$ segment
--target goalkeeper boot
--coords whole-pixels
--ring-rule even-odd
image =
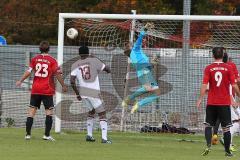
[[[133,106],[131,110],[131,114],[132,114],[137,111],[139,107],[138,102],[136,102]]]
[[[89,142],[95,142],[95,138],[91,136],[87,135],[86,137],[86,141]]]
[[[55,139],[53,137],[44,135],[43,138],[43,140],[51,141],[55,141]]]
[[[230,146],[230,151],[232,152],[236,152],[238,150],[233,147],[235,146]]]
[[[100,143],[111,144],[113,143],[111,142],[113,141],[109,140],[102,139],[102,142]]]
[[[122,107],[127,107],[130,101],[130,99],[129,98],[125,98],[122,102]]]
[[[25,138],[25,140],[30,140],[31,139],[31,135],[26,135]]]
[[[230,152],[225,152],[225,156],[229,157],[233,157],[233,154]]]
[[[208,154],[211,150],[210,146],[209,148],[208,146],[202,153],[201,155],[204,156],[208,155]]]

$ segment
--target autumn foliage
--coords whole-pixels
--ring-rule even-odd
[[[58,13],[62,12],[83,13],[131,13],[131,9],[136,9],[137,13],[146,14],[183,14],[183,0],[87,0],[69,0],[65,1],[53,0],[0,0],[0,34],[6,37],[9,44],[37,44],[44,39],[50,41],[51,44],[57,44]],[[194,0],[192,3],[191,14],[209,15],[213,14],[224,15],[231,15],[236,14],[237,8],[240,4],[239,0],[209,0],[211,1]]]

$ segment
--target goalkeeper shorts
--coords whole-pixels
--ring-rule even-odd
[[[153,75],[152,70],[152,68],[151,67],[147,67],[142,69],[138,71],[137,70],[138,79],[141,84],[142,85],[149,84],[155,89],[159,88],[158,87],[158,84],[156,80]]]

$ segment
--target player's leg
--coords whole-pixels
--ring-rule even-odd
[[[54,103],[53,102],[53,96],[43,95],[42,96],[42,101],[45,108],[45,113],[46,117],[45,118],[45,132],[43,138],[44,140],[55,141],[55,139],[50,136],[50,132],[52,128],[53,119],[52,115],[53,116]]]
[[[220,120],[218,119],[215,126],[213,128],[213,133],[212,140],[212,144],[215,145],[218,143],[218,132],[220,124]]]
[[[91,102],[95,109],[95,110],[99,117],[99,121],[102,133],[102,143],[110,143],[110,144],[112,143],[108,138],[107,134],[108,130],[108,126],[107,122],[106,111],[103,104],[102,100],[99,98],[91,98]]]
[[[133,100],[137,97],[148,92],[147,91],[145,88],[146,87],[140,87],[140,88],[136,90],[133,94],[129,95],[128,97],[123,100],[122,105],[123,107],[127,107],[129,102]]]
[[[235,107],[231,106],[231,117],[233,125],[230,127],[231,139],[230,151],[235,152],[233,151],[237,151],[236,150],[233,144],[233,140],[234,134],[238,132],[239,130],[240,113],[239,107]]]
[[[90,102],[89,98],[83,98],[82,100],[85,106],[87,106],[89,110],[87,119],[86,123],[87,121],[87,130],[86,141],[89,142],[95,142],[95,138],[93,136],[93,130],[94,122],[95,110],[93,106],[92,105],[91,100]]]
[[[88,112],[87,123],[87,132],[86,141],[93,142],[95,142],[95,138],[93,136],[93,131],[94,121],[95,109],[92,109],[92,110]]]
[[[137,73],[139,83],[143,86],[141,87],[134,92],[134,93],[130,95],[126,98],[123,100],[122,105],[123,107],[127,107],[129,102],[133,100],[137,97],[148,92],[146,89],[147,88],[142,85],[146,84],[147,81],[148,83],[148,73],[150,72],[148,68],[143,69],[145,68],[142,69],[137,71]]]
[[[139,106],[139,108],[141,108],[145,106],[150,103],[159,98],[160,94],[160,88],[159,90],[158,86],[154,85],[155,86],[150,86],[150,88],[147,88],[148,92],[153,93],[151,94],[147,97],[143,99],[138,102]]]
[[[231,117],[231,113],[230,106],[220,106],[222,107],[218,107],[219,117],[221,124],[223,132],[224,145],[226,156],[232,156],[232,154],[230,150],[231,138],[230,128],[232,125]]]
[[[220,124],[220,120],[218,119],[215,126],[214,125],[213,131],[213,135],[218,135],[218,132]]]
[[[148,93],[153,93],[151,94],[147,97],[143,99],[142,99],[134,105],[131,111],[131,113],[133,113],[137,110],[145,106],[150,103],[151,103],[155,100],[159,98],[160,92],[160,90],[156,81],[152,73],[152,69],[148,67],[149,68],[144,68],[142,76],[139,77],[139,81],[143,84],[143,86]]]
[[[217,120],[218,114],[216,108],[218,107],[214,106],[209,106],[209,104],[206,108],[206,115],[204,125],[205,123],[205,138],[207,147],[206,148],[202,153],[203,156],[206,156],[211,150],[211,144],[212,134],[212,130],[213,126],[215,126]]]
[[[102,143],[110,143],[110,144],[112,143],[110,139],[109,141],[107,134],[108,130],[107,118],[106,115],[106,111],[97,111],[101,113],[98,113],[100,124],[102,132]],[[100,109],[99,107],[98,109]]]
[[[28,111],[28,115],[26,121],[26,134],[25,139],[28,140],[31,138],[31,131],[33,123],[34,117],[38,108],[40,108],[41,102],[41,97],[38,95],[31,95],[29,108]]]
[[[236,134],[239,130],[239,122],[238,122],[235,120],[233,120],[233,123],[231,127],[230,128],[231,138],[230,151],[235,152],[236,150],[233,145],[233,140],[234,134]]]
[[[151,103],[157,99],[159,98],[160,93],[160,89],[159,88],[155,89],[152,89],[147,92],[153,93],[151,94],[147,97],[140,100],[141,101],[136,102],[132,108],[131,113],[134,113],[135,111],[140,109],[146,106],[147,106],[147,104]]]

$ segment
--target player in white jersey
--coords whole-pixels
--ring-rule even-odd
[[[89,55],[89,50],[87,46],[80,46],[79,51],[80,59],[73,64],[71,68],[71,85],[76,94],[79,101],[83,101],[83,102],[89,109],[87,121],[87,132],[86,141],[92,142],[96,141],[95,140],[93,136],[93,129],[94,117],[95,113],[97,113],[99,117],[100,124],[102,132],[102,143],[112,143],[107,137],[107,124],[106,111],[102,102],[100,94],[100,88],[99,79],[98,75],[100,71],[104,71],[110,74],[110,70],[108,66],[107,66],[101,61],[97,58]],[[76,85],[76,79],[78,80],[79,86],[78,88]]]
[[[232,104],[231,107],[231,112],[232,126],[230,127],[231,139],[231,143],[230,150],[232,151],[236,151],[232,142],[233,142],[233,138],[236,133],[240,133],[240,110],[239,105],[236,101],[232,93],[232,87],[230,84],[230,91]],[[224,143],[222,139],[220,139],[221,144],[225,145],[224,144]]]

